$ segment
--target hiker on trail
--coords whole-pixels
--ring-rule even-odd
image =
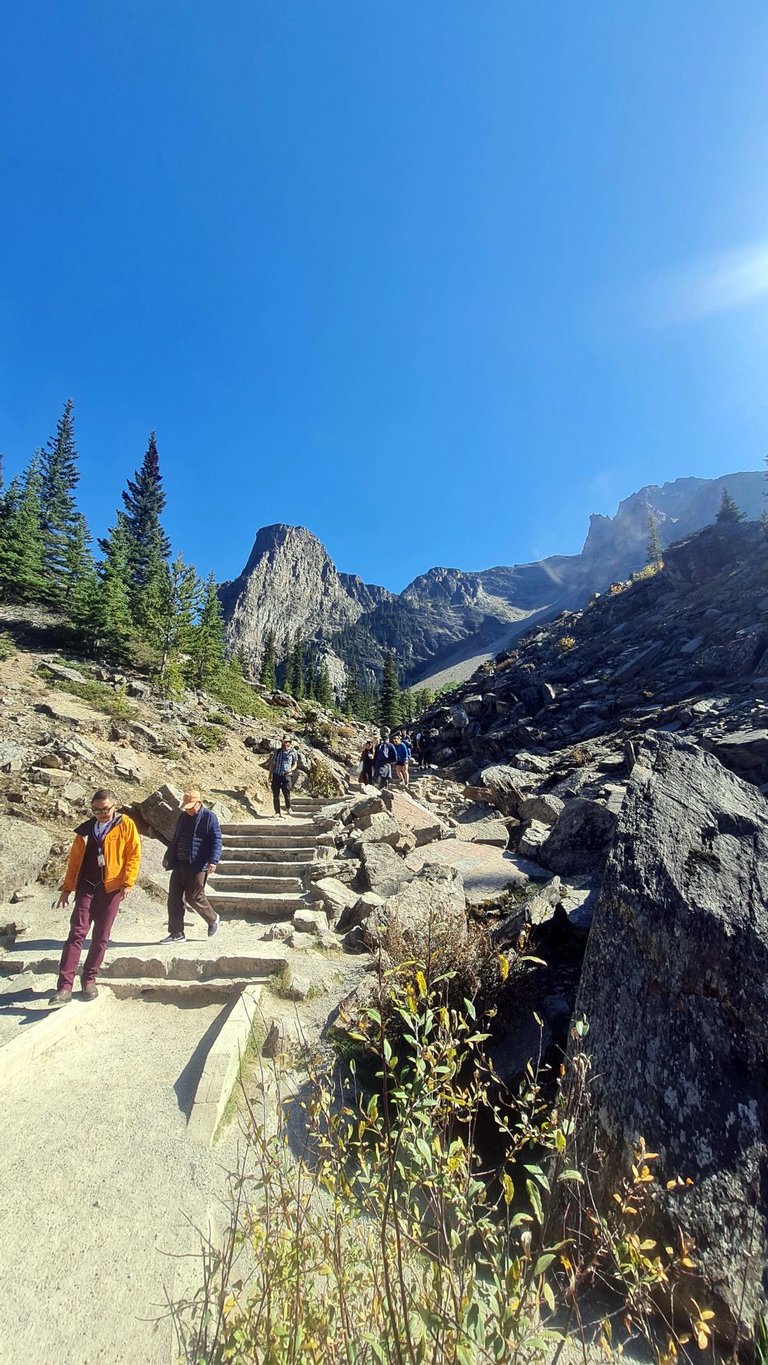
[[[369,785],[373,784],[374,778],[374,756],[376,743],[375,738],[367,740],[363,747],[360,757],[360,785]]]
[[[96,977],[104,958],[114,920],[125,894],[135,883],[140,865],[141,847],[136,825],[128,816],[118,812],[116,796],[110,789],[98,789],[91,799],[92,817],[76,829],[60,894],[55,908],[65,907],[73,890],[75,900],[70,922],[70,931],[62,953],[56,991],[49,1001],[51,1007],[62,1006],[71,1000],[74,981],[86,935],[91,928],[91,943],[81,975],[82,999],[90,1001],[97,997]]]
[[[382,788],[386,787],[392,775],[392,767],[396,760],[395,745],[389,740],[390,732],[388,727],[382,727],[380,734],[380,741],[376,746],[374,754],[374,781]]]
[[[168,897],[168,934],[162,943],[185,942],[184,921],[185,903],[199,914],[207,924],[208,938],[216,934],[220,925],[220,917],[213,909],[204,890],[208,875],[214,872],[221,856],[222,842],[220,825],[217,816],[203,805],[199,789],[189,786],[182,796],[181,809],[171,841],[163,859],[163,866],[171,870]]]
[[[398,731],[391,736],[395,749],[395,771],[399,782],[405,787],[409,786],[408,766],[411,755],[411,750],[406,740]]]
[[[291,794],[292,776],[298,766],[298,754],[290,747],[290,740],[288,736],[283,736],[280,748],[272,753],[269,764],[274,809],[276,816],[281,816],[280,797],[282,793],[286,814],[291,815]]]

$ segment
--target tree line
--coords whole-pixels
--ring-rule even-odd
[[[113,524],[94,549],[94,540],[76,497],[80,476],[72,400],[67,401],[53,437],[36,451],[22,473],[5,486],[0,468],[0,595],[6,601],[47,606],[65,615],[82,650],[120,665],[131,664],[151,671],[170,692],[187,685],[211,688],[243,677],[239,661],[226,658],[224,621],[213,572],[205,579],[173,549],[160,520],[166,504],[155,433],[151,432],[143,461],[133,477],[128,479]]]
[[[128,478],[112,525],[96,543],[77,501],[80,472],[72,400],[67,400],[53,436],[33,454],[24,471],[5,484],[0,460],[0,599],[11,603],[44,605],[62,614],[71,627],[74,642],[85,654],[148,671],[168,693],[189,686],[204,688],[234,703],[243,699],[247,669],[240,655],[228,656],[224,618],[213,572],[204,578],[173,549],[161,522],[166,503],[155,432],[150,433],[144,458],[132,478]],[[402,692],[392,651],[387,652],[381,685],[370,671],[350,666],[343,694],[335,694],[326,659],[298,634],[284,639],[280,651],[273,632],[267,634],[259,663],[259,680],[270,690],[280,687],[294,696],[366,721],[392,725],[410,720],[434,700],[432,691]]]

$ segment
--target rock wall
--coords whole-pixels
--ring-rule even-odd
[[[768,804],[762,795],[688,740],[659,734],[647,741],[633,770],[594,915],[576,1007],[589,1020],[588,1050],[592,1058],[594,1116],[608,1157],[594,1174],[594,1193],[606,1202],[617,1185],[619,1163],[639,1135],[660,1155],[660,1175],[693,1179],[692,1187],[670,1198],[669,1214],[695,1239],[697,1259],[717,1300],[737,1320],[744,1292],[743,1318],[751,1326],[768,1296],[768,1103],[766,1063],[768,1045]]]

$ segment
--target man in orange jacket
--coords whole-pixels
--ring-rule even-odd
[[[56,992],[49,1000],[49,1006],[56,1007],[69,1003],[84,940],[91,927],[91,944],[81,976],[83,999],[94,1000],[98,994],[95,979],[104,957],[115,918],[124,895],[135,883],[140,864],[141,848],[136,826],[129,817],[117,811],[117,798],[111,790],[101,789],[94,793],[91,804],[92,818],[77,827],[57,908],[67,906],[71,892],[75,891],[75,901],[70,923],[70,932],[62,953]]]

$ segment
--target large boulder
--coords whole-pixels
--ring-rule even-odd
[[[479,775],[479,786],[488,792],[488,798],[502,814],[518,816],[521,804],[529,794],[533,780],[530,775],[508,765],[502,764],[495,764],[482,769]]]
[[[36,881],[48,858],[52,845],[52,840],[44,830],[19,818],[0,816],[0,902],[8,902],[15,893],[26,884]]]
[[[607,1205],[635,1140],[641,1136],[659,1155],[661,1181],[691,1177],[692,1185],[664,1197],[660,1208],[696,1242],[694,1258],[707,1282],[706,1292],[728,1318],[752,1324],[768,1297],[768,1106],[764,1063],[768,1049],[768,804],[759,792],[690,741],[659,733],[644,746],[632,774],[594,916],[576,1007],[590,1022],[587,1045],[592,1058],[592,1108],[606,1154],[594,1176],[592,1191]]]
[[[389,844],[365,844],[361,851],[361,879],[365,890],[371,891],[384,898],[393,894],[405,883],[413,878],[415,869],[411,869],[402,858]]]
[[[396,941],[402,954],[424,963],[430,958],[433,945],[437,947],[449,940],[458,948],[468,940],[468,926],[462,877],[454,868],[428,864],[382,906],[367,917],[362,924],[363,940],[370,949],[377,947],[389,933]]]
[[[163,784],[140,803],[139,808],[148,825],[159,833],[168,841],[172,838],[180,812],[182,791],[168,784]]]
[[[422,805],[404,792],[392,789],[387,789],[381,794],[387,808],[401,830],[413,834],[415,846],[419,847],[443,838],[447,832],[447,827],[433,811]]]
[[[574,797],[566,802],[556,823],[538,850],[537,859],[545,868],[563,875],[585,875],[599,869],[604,863],[616,826],[616,814],[598,802],[585,797]]]

